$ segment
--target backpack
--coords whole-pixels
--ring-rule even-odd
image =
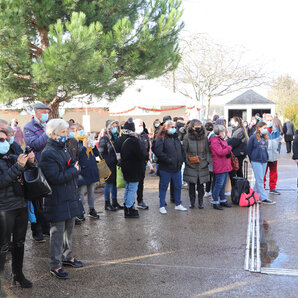
[[[250,190],[248,194],[244,193],[241,194],[239,202],[239,206],[242,207],[247,207],[251,206],[257,202],[259,198],[259,196],[251,187]]]

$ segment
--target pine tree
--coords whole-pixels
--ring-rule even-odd
[[[124,91],[126,86],[138,78],[144,78],[148,79],[157,77],[168,71],[175,69],[180,60],[178,44],[178,35],[184,24],[180,20],[182,12],[180,0],[4,0],[0,0],[0,100],[8,103],[20,97],[28,101],[38,100],[50,105],[52,112],[52,117],[57,117],[59,104],[64,101],[69,101],[75,95],[84,94],[112,100]]]

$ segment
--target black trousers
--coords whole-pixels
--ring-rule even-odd
[[[214,179],[215,181],[214,177],[215,177],[213,173],[214,172],[209,172],[210,176],[210,181],[206,183],[206,192],[208,193],[213,190],[214,186]]]
[[[0,211],[0,272],[4,270],[5,258],[9,247],[9,243],[11,239],[11,234],[13,235],[12,250],[12,270],[15,275],[22,271],[23,260],[24,252],[24,244],[26,235],[28,220],[28,213],[27,208],[21,208],[10,211]]]
[[[45,217],[43,210],[43,198],[40,198],[40,199],[33,201],[34,210],[36,218],[37,223],[31,223],[31,228],[33,236],[40,234],[49,234],[50,228],[50,226],[48,222]]]
[[[196,187],[197,185],[198,196],[198,200],[202,202],[204,195],[204,184],[201,184],[199,178],[199,176],[197,182],[198,183],[189,183],[189,192],[190,202],[192,206],[194,206],[196,198]]]
[[[291,153],[292,141],[287,141],[286,143],[286,147],[287,153]]]
[[[143,201],[143,195],[144,183],[146,168],[147,162],[143,165],[142,172],[142,178],[139,182],[137,192],[137,202],[139,203]]]

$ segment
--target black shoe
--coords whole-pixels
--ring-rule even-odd
[[[81,225],[82,223],[83,222],[76,217],[75,220],[75,225]]]
[[[110,201],[105,201],[105,210],[110,211],[114,211],[118,210],[114,207],[112,206],[114,205],[111,205]]]
[[[41,233],[39,234],[40,233],[33,235],[34,240],[39,243],[43,243],[46,242],[46,241],[44,237]]]
[[[203,205],[203,198],[201,198],[200,200],[199,198],[199,203],[198,207],[199,209],[203,209],[204,208]]]
[[[55,270],[51,270],[50,273],[54,276],[60,279],[69,279],[69,276],[67,272],[65,272],[63,268],[61,268],[57,271]]]
[[[139,201],[137,208],[147,210],[145,209],[149,209],[149,208],[142,200],[140,203]]]
[[[213,204],[213,208],[219,210],[223,210],[223,207],[218,204]]]
[[[136,210],[133,206],[129,208],[126,208],[125,206],[124,211],[124,217],[127,218],[139,218],[139,215],[138,210]]]
[[[119,204],[117,200],[118,199],[112,199],[112,206],[117,209],[124,209],[124,206]]]
[[[71,266],[75,268],[83,267],[83,263],[80,261],[74,258],[74,259],[72,262],[71,260],[67,261],[62,261],[62,264],[65,266]]]
[[[94,209],[90,209],[89,212],[88,216],[95,219],[99,219],[100,218],[95,209],[93,208]]]
[[[229,208],[233,206],[227,202],[221,202],[220,205],[221,206]]]
[[[191,204],[189,207],[191,209],[195,208],[195,206]]]
[[[84,215],[83,214],[81,215],[76,217],[77,219],[81,221],[85,221],[85,219],[86,219]]]
[[[50,232],[48,231],[44,232],[43,231],[43,236],[50,237]]]
[[[15,286],[16,282],[18,282],[22,288],[31,288],[33,286],[32,282],[26,279],[23,273],[20,274],[14,274],[13,277],[13,282]]]
[[[265,204],[270,204],[271,205],[276,204],[276,202],[272,200],[268,199],[264,200],[262,200],[262,203]]]

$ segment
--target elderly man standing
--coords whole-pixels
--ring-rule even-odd
[[[268,114],[267,114],[265,115],[264,116],[264,121],[267,125],[268,129],[268,135],[269,139],[268,146],[268,152],[269,158],[265,175],[264,180],[264,185],[266,185],[266,177],[268,169],[270,170],[269,179],[270,194],[279,195],[281,194],[276,189],[276,188],[278,177],[277,163],[279,152],[280,154],[280,144],[282,139],[281,134],[281,132],[277,126],[273,124],[273,119],[272,115]]]
[[[35,115],[29,123],[24,126],[24,138],[26,145],[30,147],[35,154],[35,157],[38,163],[39,163],[42,151],[45,147],[47,143],[48,137],[45,132],[46,126],[49,116],[50,108],[46,105],[42,103],[37,103],[34,107]],[[32,235],[35,241],[40,243],[45,241],[43,234],[49,235],[49,224],[46,220],[43,213],[43,197],[33,202],[37,222],[31,224]]]

